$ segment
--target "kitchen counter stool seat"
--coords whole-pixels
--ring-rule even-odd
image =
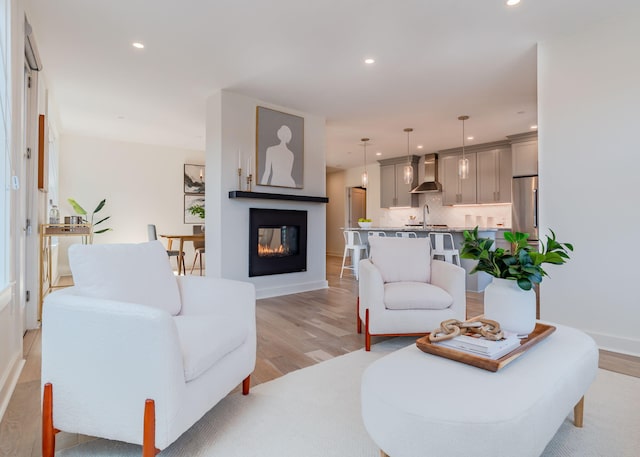
[[[455,248],[452,234],[447,232],[430,232],[429,235],[432,251],[432,258],[442,257],[445,262],[452,263],[461,266],[459,250]]]
[[[341,279],[343,276],[343,271],[346,269],[350,269],[354,271],[354,275],[358,281],[359,278],[358,268],[361,257],[361,250],[365,250],[365,256],[362,258],[368,258],[368,248],[366,244],[362,242],[361,234],[357,231],[347,231],[342,232],[345,240],[345,245],[340,276]],[[349,251],[351,251],[350,255],[351,261],[351,265],[345,265]]]

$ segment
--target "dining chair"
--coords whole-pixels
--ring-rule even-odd
[[[195,253],[194,260],[191,271],[191,274],[193,274],[194,268],[197,260],[199,259],[199,263],[200,273],[201,277],[203,275],[202,256],[205,252],[205,240],[199,241],[194,240],[193,243]],[[203,232],[201,225],[193,225],[193,234],[202,234]]]
[[[166,250],[168,257],[176,257],[178,263],[182,258],[182,271],[186,271],[184,261],[184,252],[180,255],[180,250]],[[157,241],[157,232],[155,224],[148,224],[148,241]]]

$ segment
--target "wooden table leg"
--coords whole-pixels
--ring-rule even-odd
[[[575,406],[574,409],[574,425],[577,427],[582,428],[583,426],[584,402],[584,395]]]
[[[183,256],[183,246],[184,242],[183,238],[180,238],[179,246],[178,259],[178,275],[181,275],[182,265],[184,261]]]

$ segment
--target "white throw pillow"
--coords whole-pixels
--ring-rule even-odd
[[[373,237],[369,237],[370,251],[370,261],[378,268],[385,283],[391,282],[410,281],[430,283],[430,270],[431,262],[430,243],[428,238]]]
[[[181,308],[181,300],[178,285],[170,265],[166,250],[159,240],[145,243],[133,244],[72,245],[68,250],[69,260],[75,286],[79,295],[85,295],[90,297],[141,304],[164,310],[173,315],[177,315]]]

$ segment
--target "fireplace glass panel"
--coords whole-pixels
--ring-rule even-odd
[[[285,257],[299,254],[299,242],[298,227],[294,226],[281,226],[279,227],[262,227],[258,228],[258,257]]]

